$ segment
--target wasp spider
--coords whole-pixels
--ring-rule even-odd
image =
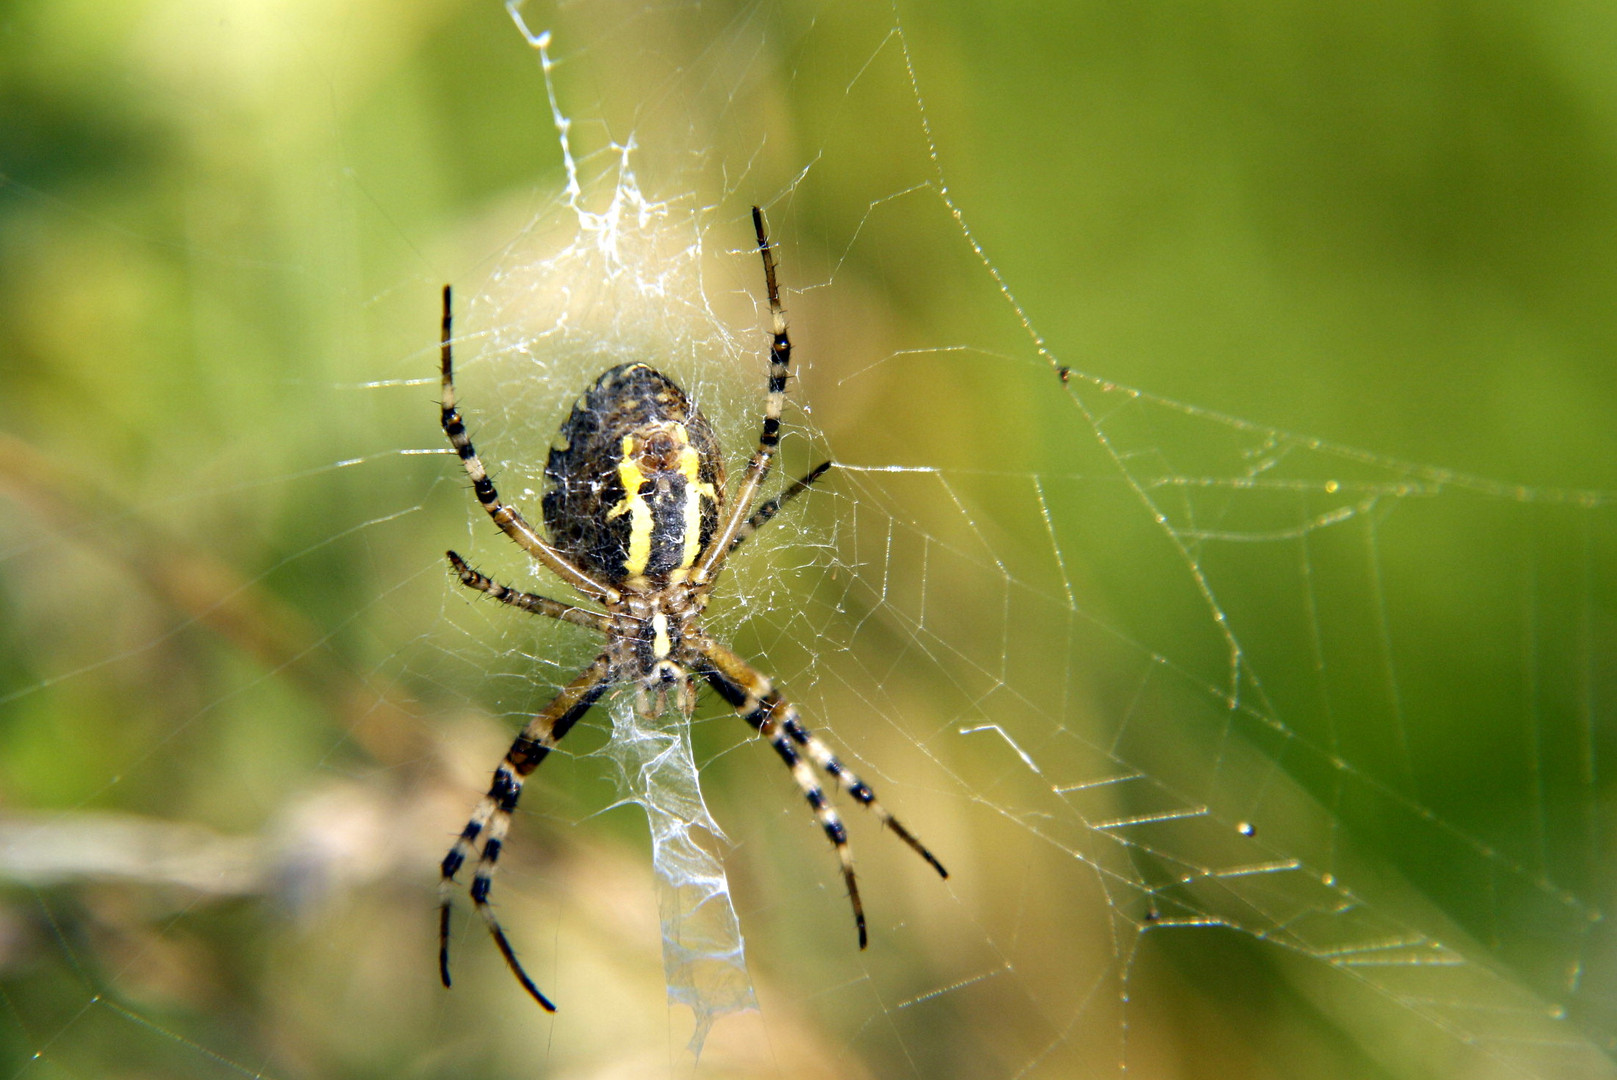
[[[768,677],[703,631],[700,618],[728,555],[829,468],[825,462],[771,500],[752,508],[776,453],[792,350],[778,293],[775,261],[758,207],[752,213],[773,322],[768,391],[759,443],[727,508],[724,462],[709,422],[675,383],[644,363],[623,364],[605,372],[575,405],[545,466],[549,489],[541,503],[548,539],[500,498],[466,432],[456,401],[452,369],[450,288],[442,291],[442,427],[463,462],[478,501],[502,531],[571,588],[602,607],[599,611],[513,590],[474,570],[452,550],[446,554],[462,584],[516,608],[595,630],[607,639],[601,654],[526,725],[494,772],[492,784],[441,864],[440,973],[449,987],[450,913],[456,873],[476,854],[470,897],[516,978],[544,1009],[555,1011],[520,964],[488,901],[491,880],[524,780],[612,684],[632,684],[637,690],[636,708],[649,716],[666,709],[670,693],[683,716],[693,711],[696,677],[701,677],[768,741],[791,772],[839,856],[862,950],[867,944],[866,924],[844,826],[810,766],[818,767],[946,878],[943,865],[876,800],[873,791],[808,730]]]

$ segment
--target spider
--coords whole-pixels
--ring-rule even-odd
[[[444,286],[441,343],[442,427],[465,467],[480,505],[507,536],[567,585],[603,608],[604,612],[513,590],[472,568],[452,550],[446,556],[461,583],[502,603],[599,632],[606,639],[603,651],[524,727],[494,772],[491,785],[441,864],[439,974],[448,988],[451,907],[458,870],[477,854],[470,896],[514,976],[541,1007],[556,1010],[522,967],[489,902],[491,881],[524,780],[614,683],[636,686],[636,708],[647,718],[666,710],[670,693],[685,719],[694,710],[697,676],[707,681],[772,747],[791,772],[838,855],[862,950],[867,946],[866,922],[844,826],[810,766],[818,767],[945,878],[949,875],[937,858],[877,801],[873,791],[806,728],[769,678],[703,630],[700,618],[728,556],[831,467],[825,462],[769,500],[752,509],[776,453],[792,349],[777,286],[775,261],[760,208],[752,207],[752,220],[764,269],[772,326],[768,388],[759,443],[727,509],[724,465],[715,435],[700,411],[673,381],[642,362],[619,365],[603,373],[573,407],[548,458],[542,507],[548,539],[500,498],[474,448],[457,407],[452,368],[451,289]]]

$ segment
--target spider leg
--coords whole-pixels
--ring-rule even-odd
[[[827,461],[817,466],[802,478],[796,481],[784,491],[760,506],[736,533],[730,544],[731,553],[777,514],[784,504],[800,494],[832,467],[833,462]]]
[[[758,444],[736,493],[735,501],[693,571],[691,579],[697,586],[711,581],[748,522],[752,503],[768,473],[779,443],[780,420],[785,402],[790,365],[791,347],[785,316],[780,302],[774,254],[768,240],[761,210],[756,205],[751,210],[759,251],[764,265],[771,320],[770,368],[764,419]]]
[[[502,502],[465,429],[464,422],[458,411],[453,380],[451,287],[445,284],[443,291],[441,347],[441,392],[442,426],[471,480],[478,501],[500,529],[533,557],[549,568],[566,583],[580,592],[598,599],[617,601],[619,594],[615,589],[598,581],[578,568],[539,534],[515,508]]]
[[[485,593],[498,601],[536,615],[542,615],[609,634],[612,625],[609,617],[601,613],[560,602],[534,594],[516,591],[489,578],[466,564],[455,551],[447,551],[447,556],[462,584],[471,589]]]
[[[473,854],[481,837],[482,844],[470,891],[472,901],[517,980],[545,1010],[555,1012],[555,1007],[539,990],[519,962],[488,901],[492,877],[524,781],[573,726],[604,693],[613,675],[609,654],[602,654],[525,726],[494,773],[490,789],[479,802],[466,826],[442,861],[440,891],[440,974],[445,988],[451,985],[449,964],[450,916],[455,874]]]
[[[945,879],[949,874],[936,857],[886,809],[877,800],[872,789],[835,757],[828,747],[801,724],[796,707],[781,697],[767,678],[726,647],[706,639],[698,647],[707,664],[700,672],[723,698],[767,740],[790,769],[838,854],[853,907],[861,950],[866,946],[866,927],[845,830],[799,750],[835,780],[845,792],[872,811],[884,825],[901,838]]]

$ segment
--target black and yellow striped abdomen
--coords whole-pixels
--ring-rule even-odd
[[[646,365],[635,363],[608,369],[574,406],[547,461],[546,474],[550,487],[543,500],[543,514],[553,544],[583,569],[613,585],[679,581],[697,559],[715,531],[725,478],[717,441],[707,421],[675,382]]]

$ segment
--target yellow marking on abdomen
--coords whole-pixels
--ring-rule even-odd
[[[716,501],[716,496],[712,484],[699,481],[700,455],[686,443],[680,455],[679,470],[686,480],[684,519],[683,547],[679,569],[686,570],[692,566],[700,553],[701,539],[701,500],[703,496]]]
[[[623,500],[608,512],[607,520],[611,521],[627,512],[630,516],[630,534],[624,569],[626,576],[631,578],[642,577],[650,560],[652,535],[654,523],[651,507],[640,491],[646,479],[635,456],[635,440],[633,435],[625,435],[621,443],[621,457],[617,467],[620,482],[624,490]]]

